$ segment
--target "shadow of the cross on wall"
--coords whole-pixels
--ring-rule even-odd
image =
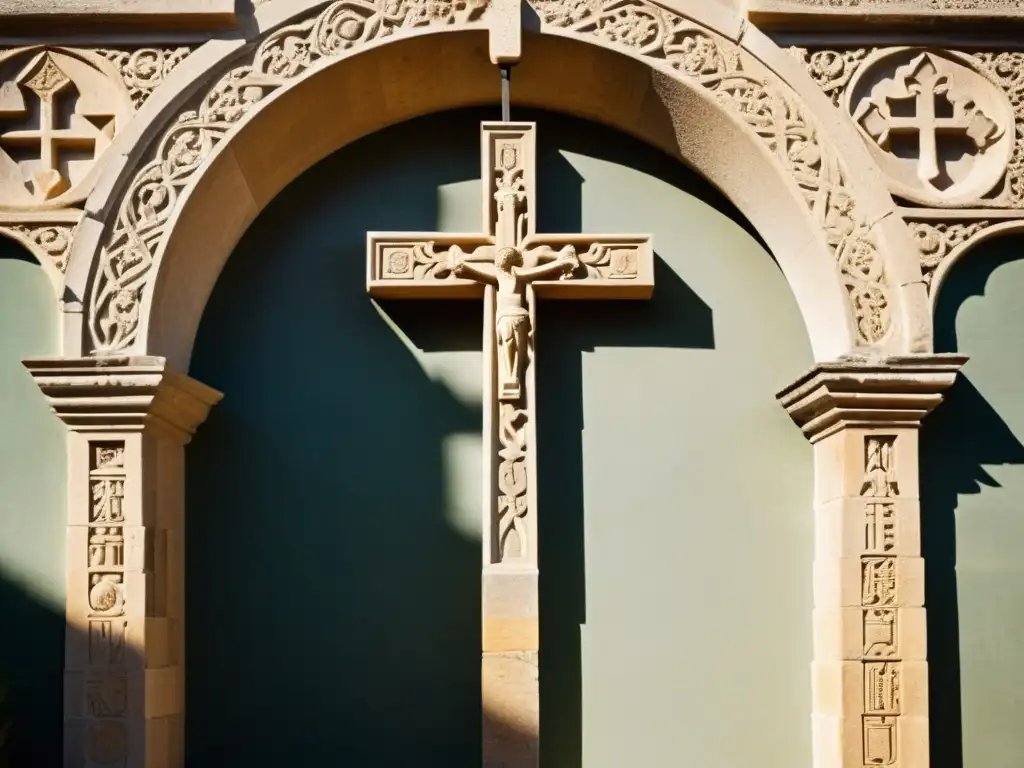
[[[537,312],[536,378],[540,581],[540,659],[541,763],[569,768],[583,766],[582,660],[581,629],[586,622],[583,453],[582,439],[584,403],[583,358],[598,347],[714,349],[713,310],[658,256],[655,242],[655,291],[651,301],[539,301]],[[686,168],[644,144],[594,124],[581,131],[579,121],[543,111],[515,109],[513,120],[537,122],[537,233],[583,233],[583,179],[563,153],[577,153],[639,170],[708,201],[752,231],[719,193]],[[429,351],[461,349],[479,349],[482,312],[481,302],[402,301],[381,302],[387,313],[417,347]],[[492,110],[465,110],[457,123],[464,126],[462,141],[468,146],[475,146],[479,121],[493,118]],[[414,322],[429,314],[430,323]],[[465,335],[468,326],[477,336]]]

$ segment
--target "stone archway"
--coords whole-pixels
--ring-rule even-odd
[[[423,2],[336,2],[324,9],[268,6],[257,15],[261,27],[251,44],[212,42],[196,53],[168,85],[160,102],[151,101],[137,118],[138,130],[121,137],[122,162],[112,163],[90,198],[71,256],[67,284],[71,296],[66,327],[66,354],[165,353],[176,366],[184,367],[202,304],[233,244],[259,209],[294,176],[336,147],[384,125],[431,111],[494,99],[493,71],[481,66],[488,14],[474,2],[451,3],[432,17]],[[519,102],[594,118],[644,138],[690,164],[726,193],[768,242],[795,292],[820,361],[866,347],[883,352],[917,352],[930,345],[930,320],[912,244],[862,142],[795,62],[739,18],[699,4],[637,2],[600,13],[585,5],[569,13],[563,3],[535,2],[540,35],[530,39],[516,78]],[[218,238],[185,241],[205,226],[200,212],[216,199]],[[322,104],[347,96],[359,109],[324,112]],[[174,320],[163,317],[163,296],[174,296]],[[427,81],[423,71],[444,74]],[[540,75],[559,71],[559,81]]]
[[[114,155],[87,202],[70,257],[65,288],[64,358],[27,363],[44,393],[69,428],[69,524],[66,748],[71,763],[181,764],[183,662],[182,447],[221,395],[175,371],[187,370],[195,332],[210,291],[239,238],[261,209],[298,174],[338,147],[394,122],[442,109],[494,101],[498,77],[486,60],[488,6],[472,0],[340,0],[329,5],[310,1],[266,4],[250,39],[210,41],[176,70],[110,148]],[[722,191],[761,234],[786,274],[821,366],[788,389],[783,401],[815,446],[821,512],[869,507],[884,516],[897,486],[911,496],[899,507],[900,550],[872,558],[883,576],[917,569],[916,426],[954,376],[958,360],[885,358],[931,351],[931,327],[925,287],[912,239],[860,137],[796,62],[745,21],[708,2],[609,3],[534,2],[536,34],[528,37],[515,77],[516,103],[574,113],[636,135],[693,167]],[[825,604],[816,612],[817,634],[837,642],[816,649],[816,673],[828,684],[815,693],[815,766],[858,766],[877,759],[853,745],[901,734],[903,756],[926,754],[927,705],[916,695],[913,710],[879,712],[864,698],[863,677],[877,671],[890,690],[920,691],[926,670],[924,636],[914,633],[924,609],[914,588],[890,595],[909,622],[900,660],[879,665],[848,640],[863,629],[859,597],[860,550],[849,537],[822,545],[815,577]],[[345,99],[352,109],[323,109]]]

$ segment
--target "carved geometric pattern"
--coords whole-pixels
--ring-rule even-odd
[[[1005,170],[1003,181],[990,193],[973,201],[979,206],[1017,209],[1024,208],[1024,52],[973,52],[949,50],[947,56],[973,68],[1002,91],[1012,107],[1015,117],[1012,141],[1012,153]],[[883,49],[879,48],[815,49],[792,47],[789,52],[804,63],[810,75],[838,107],[841,103],[847,87],[860,70],[866,60]]]
[[[333,3],[314,16],[270,33],[238,64],[222,75],[189,112],[185,111],[151,149],[151,160],[137,172],[119,206],[116,219],[102,241],[99,266],[90,285],[88,301],[88,345],[104,355],[128,348],[137,336],[142,290],[150,279],[155,255],[167,235],[168,224],[184,189],[193,181],[201,164],[262,98],[301,75],[322,59],[338,56],[377,39],[420,27],[464,24],[480,18],[487,4],[482,0],[345,0]],[[834,253],[849,296],[860,344],[870,345],[882,342],[891,330],[890,305],[882,262],[870,228],[848,187],[846,171],[820,128],[805,115],[795,97],[782,82],[741,72],[738,48],[676,14],[644,0],[545,2],[533,3],[546,24],[568,29],[580,36],[595,36],[666,65],[708,91],[743,118],[794,179]]]

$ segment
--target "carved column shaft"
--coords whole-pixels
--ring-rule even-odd
[[[942,401],[941,392],[951,385],[965,359],[948,355],[923,358],[893,358],[876,365],[853,361],[816,367],[780,395],[780,400],[814,445],[815,466],[814,657],[812,665],[812,732],[814,768],[864,768],[868,766],[928,767],[929,761],[927,638],[924,602],[924,562],[922,558],[918,470],[918,429],[922,418]]]
[[[220,394],[181,375],[166,370],[162,358],[34,360],[25,362],[55,411],[68,427],[68,502],[64,762],[65,767],[117,766],[127,768],[184,765],[184,445]]]

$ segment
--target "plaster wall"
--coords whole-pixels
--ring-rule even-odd
[[[404,124],[340,150],[288,187],[254,222],[221,275],[202,321],[190,373],[227,394],[188,449],[188,761],[191,766],[222,764],[226,756],[249,765],[275,764],[300,748],[305,759],[373,759],[375,764],[468,765],[479,760],[480,305],[438,302],[370,304],[363,283],[366,229],[475,231],[480,225],[477,130],[493,110],[444,114]],[[517,110],[516,120],[538,119],[539,231],[651,232],[660,259],[652,303],[563,303],[540,306],[537,332],[541,547],[541,763],[560,766],[656,765],[669,754],[705,766],[787,766],[806,763],[810,753],[811,449],[774,400],[774,392],[813,361],[795,301],[770,256],[707,184],[657,151],[590,123]]]
[[[1024,489],[1024,406],[1019,395],[1024,355],[1019,329],[1024,325],[1024,305],[1019,301],[1024,284],[1023,238],[1019,235],[983,243],[952,268],[936,306],[936,348],[971,356],[943,406],[924,425],[922,448],[922,511],[925,554],[928,565],[929,628],[933,710],[933,767],[958,768],[962,737],[963,766],[1010,768],[1019,764],[1024,742],[1019,724],[1024,671],[1018,641],[1024,628],[1024,569],[1019,558],[1024,526],[1020,502]]]
[[[28,356],[59,354],[59,314],[51,283],[41,267],[15,242],[0,238],[0,611],[7,631],[0,633],[0,680],[9,684],[3,705],[11,722],[11,758],[16,765],[54,765],[60,760],[62,689],[62,669],[64,653],[65,487],[64,432],[20,362]]]

